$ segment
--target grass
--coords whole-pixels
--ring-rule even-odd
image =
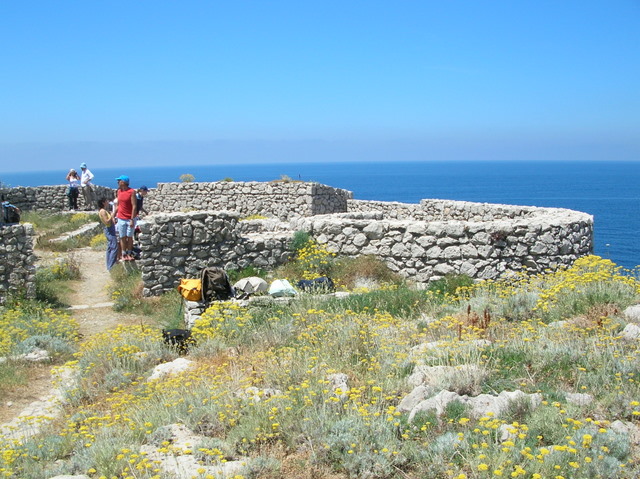
[[[120,264],[113,267],[111,271],[112,280],[111,285],[111,298],[114,303],[113,309],[118,312],[125,312],[142,314],[154,318],[159,324],[168,329],[183,327],[182,299],[176,289],[159,297],[143,297],[143,285],[140,271],[136,269],[127,270]]]
[[[620,311],[640,300],[640,283],[602,258],[586,257],[570,268],[543,275],[471,284],[457,280],[436,291],[418,291],[403,283],[353,294],[343,300],[307,294],[291,302],[245,308],[231,302],[214,303],[192,330],[198,344],[189,352],[192,369],[157,380],[147,379],[154,365],[176,358],[176,352],[163,343],[158,329],[129,326],[108,331],[85,342],[72,363],[78,372],[64,416],[37,436],[17,443],[6,443],[0,461],[3,472],[27,479],[71,472],[91,477],[164,478],[171,475],[140,452],[142,446],[155,446],[173,456],[194,456],[203,470],[194,477],[207,477],[209,465],[241,459],[246,463],[243,477],[384,478],[489,478],[500,477],[547,478],[634,478],[640,473],[640,461],[629,437],[611,427],[616,419],[638,426],[640,415],[640,349],[637,343],[621,340],[620,333],[626,322]],[[516,390],[542,396],[537,406],[526,400],[512,401],[501,414],[475,414],[462,398],[449,403],[439,416],[434,410],[421,411],[412,418],[398,406],[412,390],[409,375],[426,366],[454,367],[434,385],[425,386],[429,398],[443,390],[474,395]],[[181,424],[199,436],[191,448],[179,450],[171,441],[171,424]],[[116,276],[120,290],[137,291],[138,275]],[[144,310],[147,299],[132,294],[123,305]],[[591,402],[582,406],[567,400],[574,393],[589,394]],[[469,376],[462,371],[467,365],[484,372]]]
[[[71,214],[53,213],[38,211],[27,211],[22,215],[21,222],[34,224],[33,225],[37,233],[37,247],[44,250],[59,252],[66,252],[81,247],[88,246],[93,238],[89,237],[77,237],[62,241],[51,241],[64,234],[78,229],[86,224],[99,221],[98,215],[93,213],[75,213]]]
[[[38,267],[36,271],[36,299],[57,308],[65,307],[69,306],[67,298],[71,290],[68,281],[81,279],[81,266],[73,254],[65,256],[58,256],[51,265]]]

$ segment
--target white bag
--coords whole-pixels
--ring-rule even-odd
[[[268,291],[269,294],[274,297],[293,296],[297,294],[296,290],[293,287],[285,278],[280,280],[274,280],[271,284]]]

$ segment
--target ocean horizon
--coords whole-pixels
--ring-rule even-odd
[[[517,205],[566,208],[585,212],[594,216],[594,253],[608,259],[625,268],[631,269],[640,264],[640,187],[640,162],[622,161],[479,161],[411,161],[316,163],[289,163],[194,165],[115,168],[89,167],[94,174],[96,184],[116,187],[115,178],[122,174],[130,175],[132,187],[145,185],[151,188],[162,182],[179,182],[181,174],[192,174],[196,181],[216,181],[227,179],[238,181],[271,181],[286,177],[296,180],[316,182],[352,191],[355,199],[416,203],[427,198]],[[64,184],[67,171],[54,171],[0,172],[0,181],[7,186],[34,186]]]

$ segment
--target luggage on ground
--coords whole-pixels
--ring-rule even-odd
[[[333,281],[331,278],[324,276],[325,277],[320,277],[309,280],[300,280],[295,286],[302,291],[313,293],[327,293],[335,291],[335,286]]]
[[[202,269],[201,273],[202,299],[206,302],[217,300],[227,300],[234,297],[234,292],[229,280],[227,273],[222,268],[216,267],[207,267]]]
[[[202,297],[202,286],[201,279],[184,279],[184,278],[180,280],[180,283],[177,288],[179,293],[187,300],[192,301],[199,301]]]
[[[297,294],[296,290],[293,287],[288,280],[284,279],[279,279],[272,282],[269,288],[268,292],[271,296],[276,297],[293,296]]]

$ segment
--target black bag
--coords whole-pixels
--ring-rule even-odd
[[[207,303],[208,303],[214,300],[227,300],[233,297],[234,293],[227,274],[222,268],[216,267],[208,267],[202,269],[201,273],[202,295],[202,299]]]
[[[311,280],[301,280],[296,284],[297,288],[303,291],[311,293],[327,293],[335,291],[335,287],[334,283],[331,278],[324,276],[326,277],[321,277],[315,278]]]
[[[167,330],[163,329],[162,332],[164,342],[168,345],[174,347],[178,350],[179,354],[186,354],[190,345],[195,345],[195,340],[191,336],[191,331],[184,329],[171,329]]]
[[[18,209],[14,205],[8,204],[3,204],[4,222],[7,224],[20,223],[20,214]]]

